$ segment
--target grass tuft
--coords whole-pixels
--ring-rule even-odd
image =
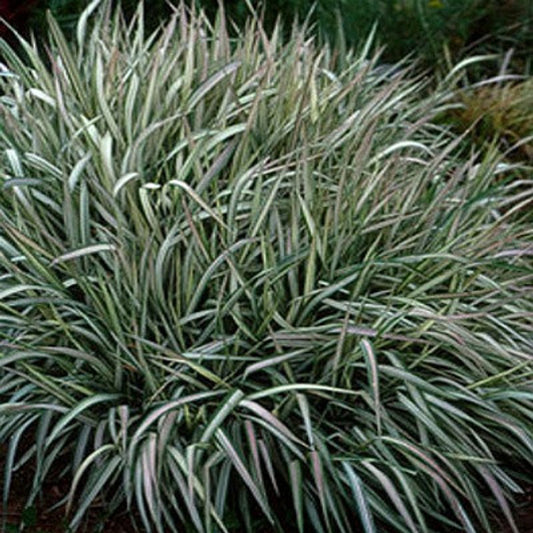
[[[230,38],[222,15],[212,25],[202,14],[179,7],[167,25],[155,33],[146,33],[141,10],[129,23],[106,2],[95,1],[78,21],[77,44],[68,43],[52,18],[47,53],[22,40],[23,58],[2,42],[0,49],[9,69],[0,77],[0,443],[8,443],[2,498],[8,504],[11,479],[18,469],[32,464],[35,474],[27,499],[30,508],[50,474],[71,481],[67,502],[71,529],[79,528],[88,509],[98,501],[112,511],[127,505],[145,531],[251,531],[256,529],[314,531],[493,531],[492,514],[504,515],[515,532],[510,502],[530,476],[533,453],[532,233],[525,207],[532,203],[532,180],[513,181],[515,166],[503,164],[497,148],[462,156],[460,140],[431,121],[447,105],[443,98],[420,96],[426,82],[402,67],[382,67],[366,48],[339,61],[332,49],[318,48],[306,33],[296,29],[286,45],[278,28],[268,36],[254,20],[238,38]]]

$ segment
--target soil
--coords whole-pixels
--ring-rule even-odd
[[[526,490],[524,495],[519,501],[515,510],[515,519],[520,533],[533,533],[533,485]],[[508,526],[502,528],[502,533],[512,533],[512,530]]]
[[[57,502],[61,501],[69,491],[69,480],[54,482],[53,480],[44,484],[41,498],[31,508],[26,508],[28,492],[33,480],[33,472],[29,466],[13,476],[12,484],[7,509],[2,510],[0,502],[0,532],[5,533],[15,533],[20,530],[20,526],[24,525],[23,533],[68,533],[68,529],[64,505],[56,506]],[[109,519],[105,519],[101,508],[95,504],[88,512],[82,527],[78,529],[78,533],[110,533],[137,533],[127,513],[119,514]],[[2,493],[3,483],[3,459],[6,455],[7,447],[3,444],[0,448],[0,494]]]

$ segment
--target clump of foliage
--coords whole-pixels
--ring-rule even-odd
[[[420,98],[423,82],[401,68],[382,67],[366,48],[340,57],[298,29],[284,45],[278,28],[270,35],[254,20],[238,38],[230,39],[222,15],[211,25],[204,16],[180,7],[165,28],[154,34],[146,33],[141,12],[128,25],[109,3],[94,1],[79,19],[76,44],[68,44],[54,19],[47,53],[22,40],[23,59],[4,43],[0,46],[7,65],[0,78],[0,443],[8,444],[2,500],[8,501],[13,473],[30,464],[35,472],[27,503],[30,507],[50,474],[72,481],[67,501],[71,526],[76,529],[95,500],[113,510],[127,505],[146,531],[251,531],[256,530],[441,532],[448,527],[470,532],[492,530],[492,513],[504,515],[516,532],[509,503],[533,471],[532,302],[531,228],[519,207],[532,200],[533,183],[524,179],[518,193],[496,150],[459,159],[456,138],[430,120],[443,109],[440,97]]]
[[[528,79],[516,82],[484,84],[478,87],[473,87],[460,91],[457,96],[458,104],[457,108],[448,112],[448,118],[459,132],[465,132],[470,130],[469,136],[479,147],[496,141],[502,152],[513,158],[533,161],[533,79]]]

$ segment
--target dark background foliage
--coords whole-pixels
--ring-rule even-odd
[[[519,71],[530,70],[529,62],[533,45],[533,3],[528,0],[320,0],[265,0],[252,5],[264,16],[264,24],[269,30],[280,17],[288,31],[294,20],[308,20],[322,37],[335,42],[341,33],[345,34],[348,47],[352,46],[364,39],[376,21],[378,41],[385,46],[384,59],[394,61],[414,52],[419,55],[428,67],[442,62],[444,46],[454,59],[473,49],[494,52],[514,47],[514,63]],[[73,28],[77,15],[88,4],[88,0],[0,0],[0,16],[22,33],[44,32],[46,11],[50,10],[67,32]],[[251,10],[246,0],[224,0],[224,9],[237,27],[242,27]],[[146,15],[148,27],[154,28],[171,12],[166,0],[150,0]],[[219,0],[188,0],[206,11],[210,17],[214,17],[219,7]],[[132,13],[139,2],[132,0],[122,0],[126,13]],[[1,33],[5,37],[9,33],[3,25]]]

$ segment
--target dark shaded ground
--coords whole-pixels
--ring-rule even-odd
[[[0,507],[0,533],[14,533],[19,531],[19,526],[24,523],[24,533],[67,533],[64,506],[53,508],[56,503],[68,492],[68,484],[50,482],[45,485],[42,498],[34,508],[24,509],[28,490],[31,485],[33,474],[28,467],[14,476],[12,487],[12,492],[7,511],[3,513]],[[104,519],[101,510],[95,505],[89,512],[83,527],[78,530],[79,533],[136,533],[137,531],[133,526],[127,513],[115,516],[110,519]],[[533,533],[533,485],[520,500],[515,508],[515,516],[520,533]],[[3,488],[3,461],[6,451],[6,446],[0,446],[0,495]],[[513,533],[508,526],[501,525],[501,533]],[[1,529],[4,518],[6,524],[5,529]]]
[[[24,524],[24,533],[65,533],[69,531],[67,527],[68,522],[65,517],[65,505],[54,507],[68,492],[69,487],[68,482],[64,481],[55,483],[53,479],[43,487],[42,497],[33,507],[25,508],[27,496],[32,483],[33,473],[30,466],[15,474],[13,478],[10,497],[7,510],[2,510],[0,502],[0,533],[14,533],[19,531],[20,524]],[[127,514],[119,515],[106,519],[101,510],[96,504],[88,512],[86,521],[78,531],[80,533],[132,533],[136,532]],[[3,466],[7,446],[0,446],[0,496],[3,492],[4,478]]]
[[[520,533],[533,533],[533,486],[526,491],[526,493],[519,502],[515,511],[515,516]],[[501,533],[512,533],[510,527],[504,527]]]

